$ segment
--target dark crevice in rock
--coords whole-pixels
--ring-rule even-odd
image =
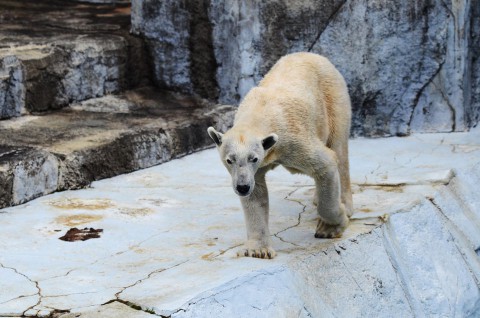
[[[416,93],[413,102],[413,104],[407,126],[410,127],[416,107],[417,107],[419,100],[423,93],[426,87],[431,84],[435,78],[439,73],[441,70],[444,63],[445,62],[441,62],[438,67],[432,75],[422,86]],[[453,125],[455,125],[455,121],[454,120]],[[400,134],[400,136],[405,136],[401,134]],[[408,131],[407,136],[409,133]]]
[[[208,15],[208,11],[211,0],[188,0],[188,4],[190,16],[190,35],[189,40],[191,79],[194,92],[199,95],[210,100],[218,100],[218,85],[216,79],[217,64],[214,53],[212,34],[213,27]]]
[[[452,118],[451,117],[452,124],[451,132],[452,130],[452,132],[456,131],[456,112],[455,108],[451,103],[449,98],[445,94],[442,88],[437,86],[433,80],[432,79],[432,84],[437,90],[441,95],[443,99],[449,108],[450,109]]]
[[[252,76],[257,80],[264,76],[276,62],[283,56],[289,53],[301,51],[306,51],[310,52],[318,41],[323,32],[335,17],[347,0],[332,0],[310,3],[299,3],[294,5],[286,1],[271,1],[261,2],[258,13],[261,24],[261,41],[254,42],[252,49],[261,53],[261,63],[257,68],[257,73]]]
[[[307,51],[310,52],[311,52],[313,48],[319,40],[323,32],[330,22],[330,21],[334,20],[337,15],[343,7],[347,1],[348,0],[342,0],[344,1],[338,3],[334,3],[337,7],[327,20],[325,25],[321,27],[321,28],[318,33],[318,34],[315,39],[308,47]]]
[[[480,5],[475,1],[471,1],[472,10],[470,20],[470,40],[471,50],[470,54],[471,58],[471,80],[470,84],[471,86],[470,90],[471,94],[470,106],[466,116],[467,122],[470,127],[475,126],[479,123],[480,119]]]

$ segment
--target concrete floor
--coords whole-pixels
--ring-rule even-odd
[[[175,317],[331,317],[480,316],[480,263],[476,252],[480,247],[480,201],[477,196],[480,179],[480,129],[467,133],[437,134],[421,134],[403,138],[355,139],[350,142],[351,166],[355,211],[351,224],[341,239],[315,239],[316,211],[312,203],[314,182],[306,176],[291,175],[280,167],[267,176],[270,193],[270,227],[277,258],[270,260],[237,257],[235,252],[246,236],[242,212],[239,201],[231,188],[229,176],[221,164],[215,149],[207,150],[151,168],[93,183],[88,189],[55,193],[18,206],[0,210],[0,316],[123,317],[147,317],[153,314]],[[73,228],[101,230],[96,238],[71,242],[58,239]]]

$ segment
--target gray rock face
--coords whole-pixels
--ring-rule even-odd
[[[58,162],[54,155],[48,153],[48,152],[27,147],[3,146],[0,146],[0,183],[1,187],[0,194],[0,206],[4,207],[7,206],[20,204],[46,194],[54,192],[57,188],[58,184]]]
[[[319,1],[308,0],[288,2],[282,0],[254,2],[248,1],[211,1],[210,17],[213,23],[213,39],[215,54],[218,63],[218,67],[216,76],[220,90],[220,100],[225,103],[237,103],[255,85],[260,81],[263,76],[280,57],[288,53],[298,51],[304,51],[311,47],[319,35],[327,25],[331,16],[336,12],[343,2],[342,0]]]
[[[480,6],[476,5],[473,9],[473,13],[471,17],[471,21],[472,23],[470,32],[472,37],[472,41],[471,45],[472,49],[471,54],[472,63],[471,72],[471,99],[470,108],[467,112],[467,117],[469,125],[476,125],[480,120],[480,17]]]
[[[145,37],[150,50],[150,57],[153,61],[154,79],[158,86],[179,90],[185,93],[195,93],[211,99],[216,99],[218,94],[215,76],[216,62],[214,56],[211,36],[212,32],[212,26],[207,13],[209,1],[205,0],[187,0],[177,1],[173,0],[163,1],[147,0],[132,2],[132,32]]]
[[[55,43],[53,47],[48,45],[34,46],[22,46],[15,48],[2,50],[3,64],[0,69],[5,74],[3,82],[8,83],[8,89],[2,90],[2,94],[6,94],[1,118],[6,118],[18,116],[23,112],[37,112],[64,107],[70,103],[118,92],[126,87],[127,59],[127,44],[121,37],[98,38],[100,37],[84,37],[80,40],[67,40]]]
[[[433,6],[427,1],[387,4],[380,1],[349,1],[342,7],[319,38],[312,50],[328,57],[340,70],[349,84],[354,114],[352,128],[355,135],[407,134],[414,107],[419,101],[422,92],[438,72],[445,59],[447,18],[447,9],[440,4]]]
[[[143,41],[129,34],[129,11],[128,4],[104,5],[80,4],[70,1],[64,3],[54,2],[37,2],[29,0],[16,5],[10,1],[0,1],[0,19],[2,23],[0,30],[1,43],[0,48],[0,119],[16,117],[26,113],[32,113],[61,108],[71,103],[115,93],[142,84],[148,84],[150,76],[147,65],[146,50]],[[24,21],[28,21],[36,26],[33,31]]]
[[[259,2],[245,1],[201,1],[201,8],[208,11],[208,21],[202,20],[205,25],[211,24],[211,37],[193,37],[194,13],[199,1],[163,2],[133,0],[132,23],[134,32],[147,38],[155,61],[157,84],[199,94],[209,98],[217,96],[222,103],[238,103],[280,57],[286,54],[299,51],[309,51],[325,55],[339,68],[349,85],[353,108],[352,134],[372,136],[387,135],[403,135],[414,132],[462,131],[478,122],[478,58],[478,25],[479,9],[470,1],[447,2],[438,0],[406,1],[387,3],[383,1],[347,0],[316,1],[308,0],[290,2],[279,0]],[[192,43],[213,49],[214,61],[208,52],[208,66],[216,69],[214,75],[204,73],[209,85],[205,91],[195,89],[192,56],[203,57]]]
[[[25,89],[22,84],[23,78],[23,74],[20,62],[15,56],[7,56],[0,59],[0,119],[18,116],[25,110],[24,100],[25,98]]]

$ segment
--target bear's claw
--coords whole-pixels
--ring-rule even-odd
[[[342,235],[347,226],[342,224],[338,225],[334,225],[328,224],[321,220],[319,220],[316,231],[315,236],[315,238],[340,238]]]
[[[258,258],[265,259],[273,259],[276,255],[276,253],[272,248],[268,247],[264,247],[266,248],[252,249],[246,248],[241,250],[237,252],[237,256],[241,256]]]

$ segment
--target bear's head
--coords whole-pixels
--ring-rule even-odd
[[[255,186],[255,175],[257,171],[262,165],[264,159],[267,153],[276,143],[278,139],[277,135],[273,133],[267,136],[260,138],[250,133],[243,131],[237,131],[232,129],[223,134],[217,131],[212,127],[208,127],[208,133],[217,146],[222,162],[229,172],[232,178],[232,183],[235,193],[240,196],[247,196],[251,194]]]

